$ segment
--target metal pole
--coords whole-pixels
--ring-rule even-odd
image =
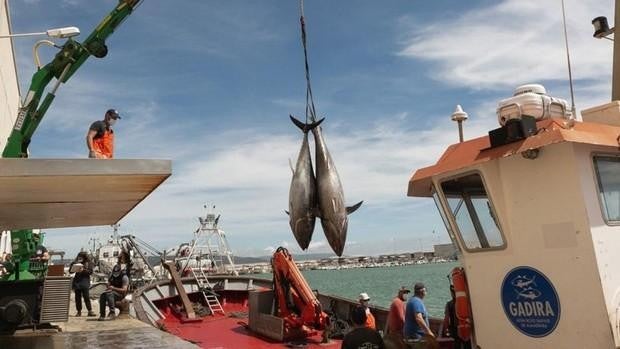
[[[459,120],[458,122],[457,120],[459,132],[459,141],[462,142],[463,142],[463,133],[462,120]]]
[[[44,32],[36,32],[34,33],[30,33],[16,34],[0,35],[0,38],[5,38],[20,37],[39,36],[45,35],[48,33]]]
[[[566,19],[565,11],[564,0],[562,0],[562,5],[563,23],[565,43],[567,60],[569,79],[571,99],[571,113],[573,118],[577,117],[576,116],[576,110],[575,105],[574,92],[572,74],[571,64],[569,50],[568,38],[567,34]]]
[[[616,27],[614,33],[614,42],[613,65],[612,88],[612,101],[620,100],[620,42],[619,44],[620,38],[617,42],[615,39],[615,33],[620,31],[620,27],[617,26],[620,25],[620,0],[615,0],[615,8],[614,27]]]

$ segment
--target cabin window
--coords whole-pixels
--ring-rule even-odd
[[[481,176],[477,173],[471,173],[460,177],[447,180],[441,183],[441,188],[448,204],[452,217],[456,223],[458,229],[456,233],[460,235],[460,238],[467,250],[474,250],[494,248],[499,248],[504,247],[505,243],[490,200],[488,196]]]
[[[597,177],[600,201],[601,202],[603,215],[607,222],[613,224],[620,224],[620,176],[617,175],[620,173],[620,158],[613,156],[594,156],[594,163]]]
[[[113,251],[113,257],[118,257],[119,255],[119,251]]]
[[[104,258],[108,258],[109,256],[109,252],[104,252],[103,255]]]
[[[456,238],[450,226],[450,224],[445,211],[441,203],[438,192],[435,190],[435,186],[433,185],[432,195],[443,222],[445,226],[449,236],[454,244],[458,248],[459,248],[457,242],[456,243]]]

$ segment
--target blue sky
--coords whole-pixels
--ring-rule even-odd
[[[124,116],[115,128],[117,158],[161,158],[173,160],[173,176],[120,222],[123,233],[132,233],[162,249],[190,240],[204,203],[215,204],[222,215],[221,223],[236,254],[248,256],[266,255],[279,245],[288,246],[295,254],[301,254],[290,231],[285,213],[291,176],[288,161],[296,159],[303,136],[288,118],[289,114],[303,116],[305,105],[305,82],[299,24],[299,2],[291,0],[233,1],[180,1],[146,0],[108,40],[109,54],[103,59],[90,58],[67,84],[63,85],[29,146],[33,158],[82,158],[87,155],[84,139],[88,126],[112,106]],[[327,118],[322,125],[326,141],[336,163],[349,205],[364,199],[364,205],[350,217],[346,254],[351,255],[420,250],[449,240],[432,200],[406,197],[407,183],[415,169],[432,164],[459,135],[449,117],[458,103],[470,114],[465,126],[465,138],[475,138],[498,126],[495,113],[498,100],[509,97],[516,86],[526,83],[543,83],[552,96],[570,99],[560,1],[505,0],[453,1],[305,0],[312,84],[318,114]],[[612,43],[592,38],[591,18],[605,14],[613,23],[613,0],[565,0],[577,111],[602,103],[610,98]],[[14,33],[33,32],[61,26],[79,26],[83,41],[101,19],[116,5],[116,1],[58,0],[17,0],[9,2]],[[94,235],[104,238],[111,230],[108,226],[47,230],[48,246],[75,254]],[[36,39],[15,39],[21,90],[26,91],[34,68],[30,51]],[[331,252],[318,224],[309,252]],[[41,50],[42,61],[48,63],[55,51],[45,46]]]

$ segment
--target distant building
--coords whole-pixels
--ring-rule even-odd
[[[434,245],[434,253],[435,257],[439,258],[450,259],[454,259],[456,258],[457,252],[456,247],[451,243],[449,244],[444,244]]]
[[[423,252],[415,252],[412,254],[412,258],[415,260],[420,260],[425,258],[425,253]]]

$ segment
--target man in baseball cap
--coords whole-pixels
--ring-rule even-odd
[[[410,339],[419,340],[426,336],[433,338],[435,337],[429,326],[428,314],[423,300],[427,292],[425,285],[418,281],[414,286],[414,297],[410,298],[407,302],[405,310],[405,316],[404,335],[406,339]]]
[[[109,159],[113,158],[114,146],[114,132],[112,127],[118,119],[122,119],[119,113],[116,109],[108,109],[105,114],[103,120],[93,122],[90,127],[86,137],[86,141],[89,152],[89,158],[105,159]]]
[[[359,297],[358,297],[360,305],[365,309],[367,317],[366,318],[366,327],[373,329],[373,330],[376,329],[375,319],[369,308],[369,304],[370,298],[367,293],[363,292],[364,293],[360,293]]]
[[[106,304],[109,308],[108,320],[114,320],[116,317],[115,306],[115,302],[121,300],[125,297],[129,286],[129,279],[126,272],[123,271],[119,261],[113,268],[108,279],[107,288],[100,296],[100,316],[98,320],[102,321],[106,320],[105,314]]]
[[[406,286],[401,286],[398,290],[395,298],[393,299],[389,309],[387,324],[387,335],[394,338],[395,341],[402,341],[403,337],[403,331],[405,315],[405,303],[411,291]]]

